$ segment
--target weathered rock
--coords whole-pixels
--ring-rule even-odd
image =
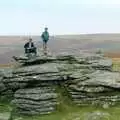
[[[57,94],[53,93],[53,91],[49,91],[50,89],[47,90],[47,87],[45,90],[44,87],[42,91],[42,89],[22,89],[18,90],[15,94],[15,98],[20,98],[34,100],[46,100],[53,99],[57,98]]]
[[[59,64],[53,63],[44,63],[46,64],[39,65],[35,65],[27,67],[23,67],[15,69],[11,72],[9,73],[11,74],[4,75],[3,84],[4,82],[5,86],[7,86],[8,90],[9,89],[15,90],[27,87],[31,87],[35,86],[33,87],[39,86],[50,85],[58,83],[65,80],[66,78],[67,80],[67,76],[66,75],[62,75],[59,71],[57,67],[59,66]]]
[[[32,109],[18,109],[18,113],[20,114],[27,115],[31,115],[29,116],[34,115],[41,115],[53,113],[56,109],[53,107],[48,107],[50,108],[37,109],[36,110]]]
[[[55,56],[41,56],[33,57],[30,59],[26,57],[14,57],[15,60],[23,64],[20,67],[4,72],[2,81],[0,81],[0,92],[4,93],[4,89],[11,90],[14,94],[14,98],[11,103],[15,105],[19,113],[24,114],[30,115],[41,114],[48,114],[56,110],[56,106],[60,103],[57,100],[58,94],[57,96],[56,86],[61,85],[63,85],[66,89],[69,95],[69,98],[73,100],[73,102],[77,104],[78,105],[89,105],[87,104],[97,105],[99,104],[104,107],[112,105],[120,101],[120,96],[119,92],[120,88],[120,73],[112,71],[112,60],[103,56],[102,54],[92,53],[83,53],[81,51],[79,55],[69,54],[63,54]]]
[[[5,84],[7,88],[7,89],[11,90],[15,90],[23,88],[24,88],[28,85],[25,83],[13,82],[5,82]]]
[[[21,98],[25,99],[38,100],[42,100],[40,101],[45,100],[47,100],[56,98],[58,96],[54,93],[45,93],[41,95],[42,94],[29,94],[23,95],[25,94],[20,94],[16,93],[15,96],[15,98]]]
[[[20,89],[17,91],[16,92],[14,96],[15,98],[12,102],[12,104],[15,104],[20,113],[25,114],[42,114],[47,112],[51,112],[55,110],[56,110],[56,105],[58,104],[57,101],[57,94],[55,93],[55,89],[51,87],[41,87],[43,88],[38,88]]]
[[[32,100],[24,99],[14,99],[14,101],[13,99],[11,103],[14,104],[18,105],[25,104],[31,105],[44,106],[49,106],[53,105],[58,104],[57,101],[58,100],[52,99],[48,101],[39,101],[41,102]]]
[[[104,86],[82,86],[70,85],[69,88],[74,91],[83,92],[91,93],[95,93],[108,92],[112,91],[112,89],[103,87]]]
[[[97,71],[90,73],[82,75],[82,74],[79,76],[75,78],[76,77],[72,77],[73,79],[68,82],[67,88],[70,95],[74,102],[79,105],[93,104],[98,103],[96,104],[101,104],[101,102],[105,102],[112,103],[109,105],[114,105],[115,102],[120,102],[120,93],[119,95],[120,85],[119,83],[120,79],[120,73],[116,72],[112,72],[99,70],[95,70]],[[104,106],[104,104],[100,105],[103,106]]]
[[[38,74],[52,73],[56,73],[59,72],[57,68],[58,64],[54,63],[45,63],[47,64],[37,65],[25,67],[22,67],[14,70],[13,73],[13,74],[26,73],[31,73],[32,72]]]
[[[3,78],[1,74],[0,81],[0,94],[7,89],[4,83],[3,82]]]
[[[15,60],[23,64],[24,65],[30,65],[37,64],[41,64],[49,62],[56,61],[57,60],[56,57],[51,56],[53,57],[49,56],[40,56],[32,57],[30,60],[29,58],[24,56],[16,57],[15,56],[13,57],[14,59]]]
[[[89,85],[94,86],[104,86],[113,88],[117,88],[120,89],[120,82],[119,84],[120,80],[120,73],[115,72],[103,71],[98,70],[98,71],[95,72],[89,75],[89,78],[91,78],[83,82],[79,82],[78,85],[78,86],[81,85],[79,86],[84,85],[86,85],[91,86]]]
[[[55,88],[49,87],[43,87],[41,88],[31,88],[21,89],[17,91],[16,90],[16,94],[32,94],[30,93],[35,94],[39,94],[46,93],[50,93],[55,91]]]
[[[11,83],[16,83],[14,82],[19,83],[24,83],[35,82],[40,83],[46,81],[46,82],[55,81],[61,81],[65,79],[61,76],[59,76],[55,75],[57,76],[53,75],[54,76],[50,75],[52,76],[42,75],[35,75],[33,76],[29,77],[31,76],[19,77],[7,79],[4,79],[3,82],[8,84]]]
[[[4,84],[0,81],[0,93],[1,93],[6,90],[6,88]]]

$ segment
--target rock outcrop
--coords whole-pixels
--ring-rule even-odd
[[[68,85],[67,86],[69,92],[71,96],[71,97],[76,104],[81,105],[93,104],[96,105],[100,104],[104,107],[105,104],[109,105],[113,105],[115,102],[119,102],[120,100],[120,92],[119,94],[120,86],[120,73],[105,71],[98,70],[90,74],[85,75],[84,80],[79,78],[69,81]]]
[[[19,68],[15,69],[13,69],[12,73],[5,75],[4,74],[3,80],[2,80],[5,86],[10,90],[14,91],[14,98],[11,103],[15,105],[17,108],[18,113],[30,115],[41,114],[48,114],[54,111],[56,111],[57,105],[59,103],[57,100],[56,86],[67,79],[67,77],[62,76],[59,72],[58,67],[57,69],[58,64],[52,63],[46,63],[46,64],[27,66],[23,66]]]
[[[56,93],[54,88],[50,87],[44,87],[40,88],[41,87],[37,88],[35,88],[31,89],[33,88],[26,89],[28,88],[24,89],[21,89],[16,92],[14,96],[16,98],[12,101],[13,105],[14,103],[18,109],[18,112],[24,114],[30,115],[41,114],[48,114],[56,110],[57,100],[57,93]]]
[[[67,91],[69,99],[72,99],[75,104],[80,105],[86,105],[91,104],[95,105],[97,104],[101,105],[105,108],[106,108],[110,105],[114,105],[116,103],[120,101],[120,73],[112,71],[112,60],[103,56],[103,55],[95,53],[80,53],[80,55],[79,56],[75,55],[62,54],[57,56],[42,56],[29,59],[25,57],[14,57],[16,61],[20,63],[21,66],[12,70],[11,72],[8,72],[8,74],[4,74],[1,79],[0,86],[0,92],[1,94],[4,88],[13,91],[14,95],[13,99],[11,103],[15,105],[17,109],[18,112],[22,114],[32,115],[39,114],[47,114],[57,110],[57,106],[59,103],[58,97],[58,93],[56,89],[59,85],[63,85],[64,87]]]

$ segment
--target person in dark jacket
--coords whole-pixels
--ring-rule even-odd
[[[30,37],[29,42],[27,42],[24,46],[25,50],[25,54],[31,53],[35,53],[36,56],[37,53],[36,48],[33,42],[32,41],[32,37],[31,39]]]

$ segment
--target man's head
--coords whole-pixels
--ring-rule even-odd
[[[45,31],[48,31],[48,28],[46,26]]]
[[[32,38],[29,38],[29,42],[32,42]]]

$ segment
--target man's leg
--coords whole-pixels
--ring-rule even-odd
[[[27,49],[25,47],[25,54],[27,54]]]
[[[47,43],[46,41],[45,46],[46,52],[47,50]]]
[[[45,51],[47,51],[47,42],[45,42]]]
[[[30,49],[26,48],[25,47],[25,51],[26,57],[29,57]]]
[[[44,41],[44,54],[47,55],[47,41]]]
[[[31,51],[29,49],[25,48],[25,54],[27,54]]]
[[[45,41],[43,41],[43,50],[45,50]]]
[[[35,50],[33,50],[35,54],[36,55],[37,55],[37,51],[36,47],[32,48]]]
[[[37,54],[36,47],[34,47],[30,49],[31,54],[32,53],[35,53],[35,56]]]
[[[45,41],[43,39],[43,51],[45,55]]]

